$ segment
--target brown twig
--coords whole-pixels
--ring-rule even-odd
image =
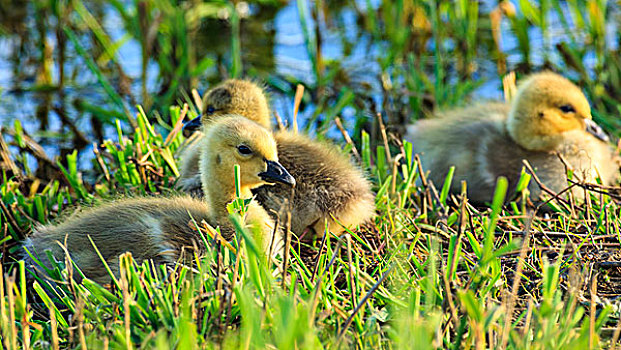
[[[174,127],[168,135],[164,143],[164,146],[167,147],[181,130],[182,130],[183,124],[184,119],[187,114],[189,107],[187,103],[184,103],[183,108],[177,121]]]
[[[24,238],[25,234],[21,229],[18,224],[17,221],[13,215],[12,211],[9,211],[4,202],[0,200],[0,208],[4,214],[7,219],[8,223],[12,226],[15,232],[19,232]]]
[[[376,116],[380,129],[381,134],[386,152],[386,156],[389,164],[392,162],[392,158],[390,152],[389,144],[385,126],[383,122],[381,113],[377,113]]]
[[[523,230],[525,237],[520,252],[515,273],[511,292],[506,303],[505,320],[501,338],[500,349],[506,348],[510,329],[512,322],[512,315],[514,310],[523,269],[530,242],[531,232],[531,226],[536,212],[532,211]]]
[[[346,237],[347,249],[347,253],[349,274],[351,294],[351,299],[352,306],[356,301],[357,297],[355,280],[352,253],[352,248],[351,235],[347,233]]]
[[[95,154],[96,158],[97,161],[101,168],[108,183],[112,180],[111,179],[108,169],[104,162],[100,152],[96,143],[93,143],[93,153]]]
[[[543,203],[539,205],[537,209],[541,208],[545,204],[554,199],[558,200],[567,205],[571,205],[568,201],[560,197],[564,192],[568,191],[571,187],[564,190],[558,193],[553,191],[543,184],[536,174],[534,170],[528,161],[524,159],[523,163],[539,187],[545,192],[552,196],[552,198]]]
[[[615,186],[607,186],[598,184],[581,182],[577,182],[571,179],[567,181],[574,186],[580,187],[592,192],[600,194],[604,194],[616,200],[621,200],[621,196],[610,191],[617,191],[621,190],[621,187]]]
[[[445,265],[445,261],[446,260],[442,259],[442,265],[445,270],[443,274],[442,272],[442,277],[444,285],[446,297],[445,299],[449,305],[450,315],[449,319],[447,322],[444,332],[447,332],[450,325],[452,325],[454,330],[456,328],[454,323],[459,319],[456,306],[453,301],[453,296],[451,290],[448,274],[452,272],[451,268]]]
[[[298,84],[296,88],[296,91],[294,101],[294,106],[293,117],[292,126],[293,132],[297,134],[298,132],[297,116],[304,92],[304,86],[300,84]]]
[[[232,292],[234,289],[236,283],[239,276],[239,270],[240,266],[241,254],[242,249],[237,249],[235,261],[235,265],[233,273],[233,278],[232,278],[230,290],[231,290],[230,296],[228,300],[226,319],[226,327],[227,329],[230,325],[234,292],[233,294]]]
[[[396,187],[398,172],[399,161],[403,158],[403,153],[398,153],[393,162],[392,176],[391,183],[391,195],[394,195],[396,191]]]
[[[516,94],[517,92],[516,80],[516,76],[514,71],[511,71],[504,76],[502,80],[504,96],[506,102],[510,102]]]
[[[200,95],[196,89],[195,88],[191,90],[192,98],[194,99],[194,103],[196,106],[199,112],[199,114],[202,113],[203,109],[202,103],[202,99]]]
[[[324,234],[319,248],[319,252],[315,261],[311,278],[311,282],[314,282],[318,271],[319,266],[319,262],[327,241],[328,234]]]
[[[593,236],[591,234],[587,234],[571,233],[571,234],[563,232],[543,231],[533,232],[534,235],[539,235],[552,237],[567,238],[571,238],[573,237],[581,239],[590,238]],[[612,234],[607,235],[599,235],[592,238],[595,240],[602,240],[612,238],[616,238],[619,236]],[[526,234],[522,231],[506,231],[502,232],[496,232],[495,235],[514,234]]]
[[[3,128],[0,131],[0,154],[1,158],[5,164],[7,164],[8,168],[12,171],[13,175],[20,181],[23,179],[23,175],[21,171],[13,161],[10,156],[10,152],[7,144],[3,136]]]
[[[359,162],[361,161],[361,157],[355,145],[346,129],[344,128],[340,118],[338,116],[334,118],[335,123],[337,127],[343,136],[343,137],[347,143],[348,144],[352,147],[352,152],[357,161]]]
[[[276,119],[279,131],[283,131],[287,129],[286,128],[285,125],[284,125],[281,117],[277,111],[275,109],[273,112]]]
[[[34,157],[39,161],[41,161],[52,167],[52,168],[56,170],[60,170],[58,166],[54,161],[49,158],[45,152],[43,147],[33,139],[24,131],[21,135],[21,137],[25,144],[27,150],[31,152]],[[16,131],[9,129],[3,129],[6,133],[14,137],[16,136]]]
[[[293,198],[295,194],[295,186],[291,190],[291,194],[290,199],[286,205],[287,210],[286,214],[285,235],[285,243],[283,256],[282,287],[285,291],[287,272],[289,261],[289,251],[291,244],[291,236],[292,234],[290,230],[291,226],[291,214],[290,203],[292,203]]]

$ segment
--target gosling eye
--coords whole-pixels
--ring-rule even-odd
[[[572,105],[568,104],[558,107],[564,113],[575,113],[576,111]]]
[[[209,115],[213,114],[216,110],[214,106],[212,105],[208,105],[205,111],[206,114]]]
[[[237,148],[238,151],[241,155],[248,156],[253,154],[253,152],[250,147],[249,147],[245,145],[239,145]]]

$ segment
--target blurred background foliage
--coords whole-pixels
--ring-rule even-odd
[[[39,154],[19,145],[9,136],[16,120],[22,121],[23,130],[51,159],[77,151],[81,168],[88,169],[92,161],[91,142],[102,143],[105,138],[116,133],[115,119],[120,119],[122,129],[135,128],[138,103],[161,125],[170,129],[169,105],[188,101],[193,109],[192,88],[202,92],[226,77],[251,77],[265,83],[271,94],[274,109],[286,120],[290,120],[296,83],[307,86],[299,123],[319,136],[338,137],[333,120],[339,114],[358,143],[361,128],[370,132],[374,141],[379,136],[376,116],[380,113],[391,131],[401,132],[404,123],[427,116],[434,110],[467,103],[471,99],[500,98],[502,75],[514,70],[520,75],[544,69],[560,71],[584,88],[592,102],[596,121],[618,137],[621,127],[618,116],[621,97],[621,58],[619,52],[619,2],[598,0],[538,1],[399,0],[300,1],[265,0],[257,1],[89,0],[0,0],[0,122],[10,145],[28,153],[20,167],[36,169],[43,162]]]

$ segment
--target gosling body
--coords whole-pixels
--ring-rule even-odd
[[[352,165],[350,159],[334,146],[311,140],[307,136],[286,131],[280,131],[275,134],[280,160],[296,179],[296,186],[292,194],[291,188],[277,184],[269,187],[263,186],[253,190],[259,203],[272,210],[278,210],[283,207],[285,198],[291,202],[291,231],[306,237],[322,236],[326,229],[332,232],[341,232],[343,227],[353,227],[368,220],[374,213],[374,196],[362,170]],[[334,215],[338,222],[330,216]]]
[[[452,193],[460,193],[462,179],[467,182],[468,196],[471,201],[481,204],[491,201],[498,176],[508,178],[510,194],[515,190],[520,177],[524,158],[533,166],[536,175],[547,188],[557,193],[568,187],[566,167],[556,154],[560,154],[577,176],[576,180],[595,182],[599,177],[605,185],[614,183],[618,176],[618,160],[612,147],[604,141],[605,137],[591,120],[590,106],[582,93],[575,85],[559,75],[547,72],[532,75],[522,83],[512,104],[500,103],[488,103],[451,111],[429,120],[422,120],[408,127],[405,139],[412,142],[414,151],[420,155],[423,169],[428,170],[430,179],[438,186],[442,185],[450,167],[455,166],[454,177],[450,189]],[[544,193],[536,181],[530,180],[529,190],[533,199],[540,200]],[[572,192],[579,198],[584,196],[584,192],[577,189]]]
[[[75,214],[60,224],[38,227],[32,236],[24,242],[24,247],[49,269],[52,265],[44,251],[50,251],[55,259],[62,260],[65,256],[65,249],[87,277],[101,283],[107,282],[109,276],[99,256],[91,244],[91,239],[114,274],[119,275],[118,255],[130,251],[138,263],[149,258],[157,263],[171,264],[184,258],[184,251],[197,249],[200,254],[204,249],[192,223],[205,221],[214,227],[219,226],[224,239],[231,239],[235,231],[228,219],[227,205],[235,198],[234,164],[240,164],[241,198],[252,198],[251,188],[278,181],[291,185],[295,183],[292,177],[278,162],[276,146],[271,133],[252,121],[242,117],[224,117],[205,130],[212,147],[204,148],[200,162],[205,198],[201,200],[187,196],[172,198],[142,198],[119,200]],[[271,218],[261,206],[252,200],[247,207],[245,223],[260,233],[264,247],[271,242],[274,231],[274,224]],[[24,258],[29,266],[35,265],[27,253]]]
[[[374,196],[369,182],[362,171],[337,149],[331,145],[314,141],[307,136],[286,131],[279,131],[274,134],[277,143],[280,161],[286,165],[297,182],[293,199],[291,189],[278,185],[260,188],[255,191],[259,203],[267,209],[269,213],[283,213],[282,206],[286,201],[290,201],[291,219],[290,229],[299,236],[312,237],[315,233],[320,236],[324,233],[326,220],[330,231],[337,233],[343,230],[342,226],[353,227],[370,219],[374,214]],[[204,114],[199,122],[203,127],[219,117],[219,109],[226,111],[234,111],[265,126],[271,125],[267,105],[267,99],[261,88],[253,83],[237,80],[228,80],[214,89],[227,89],[227,93],[221,92],[215,95],[212,91],[207,94],[203,103]],[[180,156],[182,160],[181,176],[178,182],[178,188],[186,192],[201,196],[200,171],[195,165],[202,143],[194,141]],[[193,120],[194,129],[199,125],[198,120]],[[243,102],[246,98],[254,103]],[[205,136],[199,134],[197,141]],[[220,101],[220,96],[228,96]]]
[[[203,220],[209,222],[211,215],[208,207],[202,200],[186,197],[165,199],[147,198],[128,199],[110,203],[75,214],[66,221],[59,224],[38,227],[32,236],[23,243],[26,249],[38,259],[47,269],[53,266],[44,252],[49,250],[57,261],[64,261],[64,248],[70,253],[71,258],[88,278],[101,283],[109,281],[109,277],[100,258],[93,249],[93,244],[97,247],[113,273],[118,276],[119,272],[119,256],[126,252],[131,252],[135,260],[139,262],[150,258],[157,264],[173,264],[181,256],[183,249],[193,249],[200,246],[190,225],[192,219],[199,223]],[[27,265],[38,269],[37,265],[26,255]]]

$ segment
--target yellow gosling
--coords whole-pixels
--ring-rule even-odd
[[[332,145],[315,141],[306,136],[286,131],[278,131],[274,136],[276,140],[281,162],[289,166],[291,174],[298,181],[291,204],[291,231],[300,236],[312,237],[316,233],[321,236],[325,229],[325,220],[327,220],[330,231],[337,233],[344,230],[331,216],[346,227],[354,227],[370,219],[374,214],[374,198],[369,181],[365,178],[364,173]],[[233,110],[250,119],[269,123],[267,112],[267,100],[261,88],[247,81],[232,80],[222,83],[219,87],[229,87],[226,91],[217,94],[209,93],[205,98],[204,109],[214,106],[209,118],[217,118],[219,110]],[[194,147],[189,148],[181,154],[182,163],[181,174],[177,187],[186,192],[199,195],[201,190],[199,169],[195,165],[197,157],[194,155],[200,152],[201,143],[194,142]],[[281,212],[282,204],[291,197],[291,189],[278,185],[255,190],[258,201],[270,212]],[[189,123],[188,129],[195,129],[198,124],[196,119]],[[214,100],[219,96],[225,96],[219,101]],[[245,98],[253,103],[244,102]],[[210,123],[203,120],[200,124]]]
[[[57,225],[40,226],[24,243],[24,247],[48,268],[52,266],[45,251],[50,251],[55,258],[62,261],[65,256],[63,245],[72,258],[87,277],[100,283],[110,280],[102,262],[89,241],[90,237],[115,275],[119,274],[119,255],[129,251],[138,262],[151,258],[157,263],[172,264],[181,259],[183,251],[197,247],[201,252],[201,242],[191,223],[192,218],[199,223],[204,220],[214,227],[218,226],[226,239],[232,238],[234,229],[228,218],[227,204],[235,198],[234,165],[240,165],[241,198],[252,198],[251,189],[278,181],[292,186],[296,182],[278,160],[276,145],[270,132],[254,122],[240,116],[228,116],[212,123],[205,131],[209,146],[202,148],[200,166],[203,179],[204,201],[187,196],[172,198],[140,198],[120,200],[89,209],[74,215]],[[272,219],[260,205],[251,200],[247,208],[245,223],[261,233],[264,246],[271,244],[274,225]],[[34,264],[26,253],[27,266]]]
[[[266,128],[271,130],[271,122],[268,103],[262,90],[259,86],[249,80],[230,79],[216,86],[205,95],[202,102],[203,108],[201,115],[185,124],[183,132],[188,137],[195,133],[183,149],[180,158],[180,164],[181,176],[177,183],[177,188],[200,198],[202,187],[199,166],[199,161],[203,143],[203,133],[199,130],[202,125],[207,125],[220,117],[232,114],[243,116],[258,123]]]
[[[291,204],[291,231],[299,235],[306,234],[308,238],[316,235],[321,237],[325,230],[325,222],[327,221],[329,231],[337,233],[343,230],[342,225],[349,228],[354,227],[370,219],[374,213],[374,195],[370,189],[370,185],[361,169],[353,165],[348,157],[333,145],[321,143],[311,140],[307,136],[288,132],[277,132],[275,137],[281,162],[296,179],[295,191]],[[269,187],[265,186],[255,189],[257,201],[267,208],[277,210],[282,207],[285,199],[291,200],[291,188],[276,184]],[[332,219],[332,214],[339,223]]]
[[[568,187],[565,167],[558,157],[557,153],[564,157],[579,179],[593,183],[599,176],[605,185],[614,183],[619,175],[618,159],[603,132],[592,120],[589,103],[578,87],[561,76],[549,71],[530,75],[519,85],[517,93],[511,104],[501,103],[485,103],[444,113],[433,119],[419,121],[407,127],[406,140],[412,142],[414,151],[420,154],[422,167],[430,172],[429,178],[438,186],[442,185],[451,165],[456,167],[451,189],[452,193],[459,193],[462,179],[467,181],[469,199],[477,204],[491,201],[497,178],[502,175],[509,179],[510,191],[514,191],[519,179],[524,159],[529,161],[544,185],[557,193]],[[529,186],[532,199],[539,200],[543,192],[532,179]],[[574,195],[583,197],[583,191],[575,190]]]

